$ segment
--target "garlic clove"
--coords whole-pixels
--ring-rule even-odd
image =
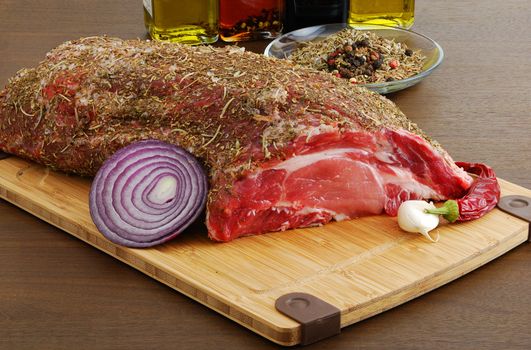
[[[437,237],[434,238],[428,233],[439,225],[439,215],[431,214],[425,212],[426,209],[433,209],[436,207],[432,204],[425,201],[417,200],[404,201],[399,208],[397,217],[400,228],[405,231],[415,233],[420,233],[432,242],[437,242],[439,239],[439,235],[437,232]]]

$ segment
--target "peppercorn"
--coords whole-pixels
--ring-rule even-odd
[[[346,52],[350,52],[353,51],[353,47],[350,45],[345,45],[344,47],[344,51]]]
[[[408,49],[405,50],[405,55],[407,56],[411,56],[413,54],[413,50],[412,50],[408,48]]]
[[[335,59],[329,59],[327,62],[328,65],[331,66],[335,65],[336,61]]]
[[[395,79],[391,77],[389,77],[385,80],[388,82],[394,81]]]
[[[362,39],[364,40],[358,41],[356,42],[356,46],[361,47],[368,47],[370,43],[369,42],[367,39]]]
[[[349,69],[345,68],[340,68],[339,71],[340,75],[345,78],[349,78],[353,77],[353,74]]]
[[[391,69],[395,69],[399,66],[399,62],[398,61],[393,59],[394,60],[389,61],[389,66]]]
[[[381,67],[382,63],[382,61],[381,60],[377,60],[373,62],[372,63],[372,67],[375,69],[377,69]]]

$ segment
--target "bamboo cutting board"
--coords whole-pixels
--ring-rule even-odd
[[[229,243],[214,243],[208,239],[204,227],[198,224],[170,243],[149,249],[133,249],[117,246],[106,240],[97,230],[91,220],[88,207],[89,179],[65,175],[15,157],[0,160],[0,196],[16,205],[160,281],[263,336],[281,345],[294,345],[301,342],[301,328],[298,323],[278,312],[274,306],[277,298],[289,292],[303,292],[311,294],[341,309],[341,328],[379,313],[423,294],[471,271],[524,242],[528,237],[528,223],[496,209],[483,218],[472,222],[439,227],[440,243],[433,244],[418,235],[401,232],[396,223],[396,219],[385,216],[374,216],[312,228],[241,238]],[[531,191],[501,180],[502,195],[517,194],[531,196]]]

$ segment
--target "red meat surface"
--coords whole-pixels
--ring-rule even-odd
[[[381,96],[332,76],[295,65],[285,60],[272,59],[234,49],[196,48],[135,40],[129,41],[104,37],[91,37],[65,43],[50,52],[36,68],[20,70],[0,93],[0,149],[65,172],[93,176],[105,160],[120,148],[138,140],[155,139],[179,145],[194,154],[208,170],[210,187],[207,205],[207,224],[209,236],[216,241],[228,241],[241,236],[324,224],[330,221],[384,213],[394,216],[403,200],[420,198],[438,200],[461,197],[473,181],[435,141],[431,140],[390,101]]]
[[[331,133],[320,134],[307,141],[301,139],[304,149],[294,149],[293,156],[282,162],[265,162],[261,169],[235,182],[227,195],[209,206],[207,223],[211,236],[218,240],[229,240],[235,237],[262,232],[285,230],[291,228],[321,225],[333,220],[339,221],[364,216],[384,213],[395,216],[401,203],[405,200],[427,198],[438,200],[459,197],[470,184],[469,179],[450,165],[422,138],[411,133],[387,130],[375,133],[351,132],[341,134]]]

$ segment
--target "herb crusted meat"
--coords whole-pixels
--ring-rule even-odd
[[[63,171],[90,176],[94,175],[105,160],[123,146],[142,139],[157,139],[178,145],[188,150],[202,161],[209,173],[210,188],[207,206],[207,225],[210,237],[215,240],[226,241],[245,235],[324,224],[334,219],[341,220],[385,212],[394,216],[401,201],[417,198],[442,200],[461,196],[471,184],[471,178],[453,163],[449,155],[435,142],[430,140],[387,99],[324,73],[297,66],[285,60],[277,60],[232,48],[191,47],[136,40],[130,41],[105,37],[91,37],[65,43],[50,52],[36,68],[20,70],[0,94],[0,149]]]

